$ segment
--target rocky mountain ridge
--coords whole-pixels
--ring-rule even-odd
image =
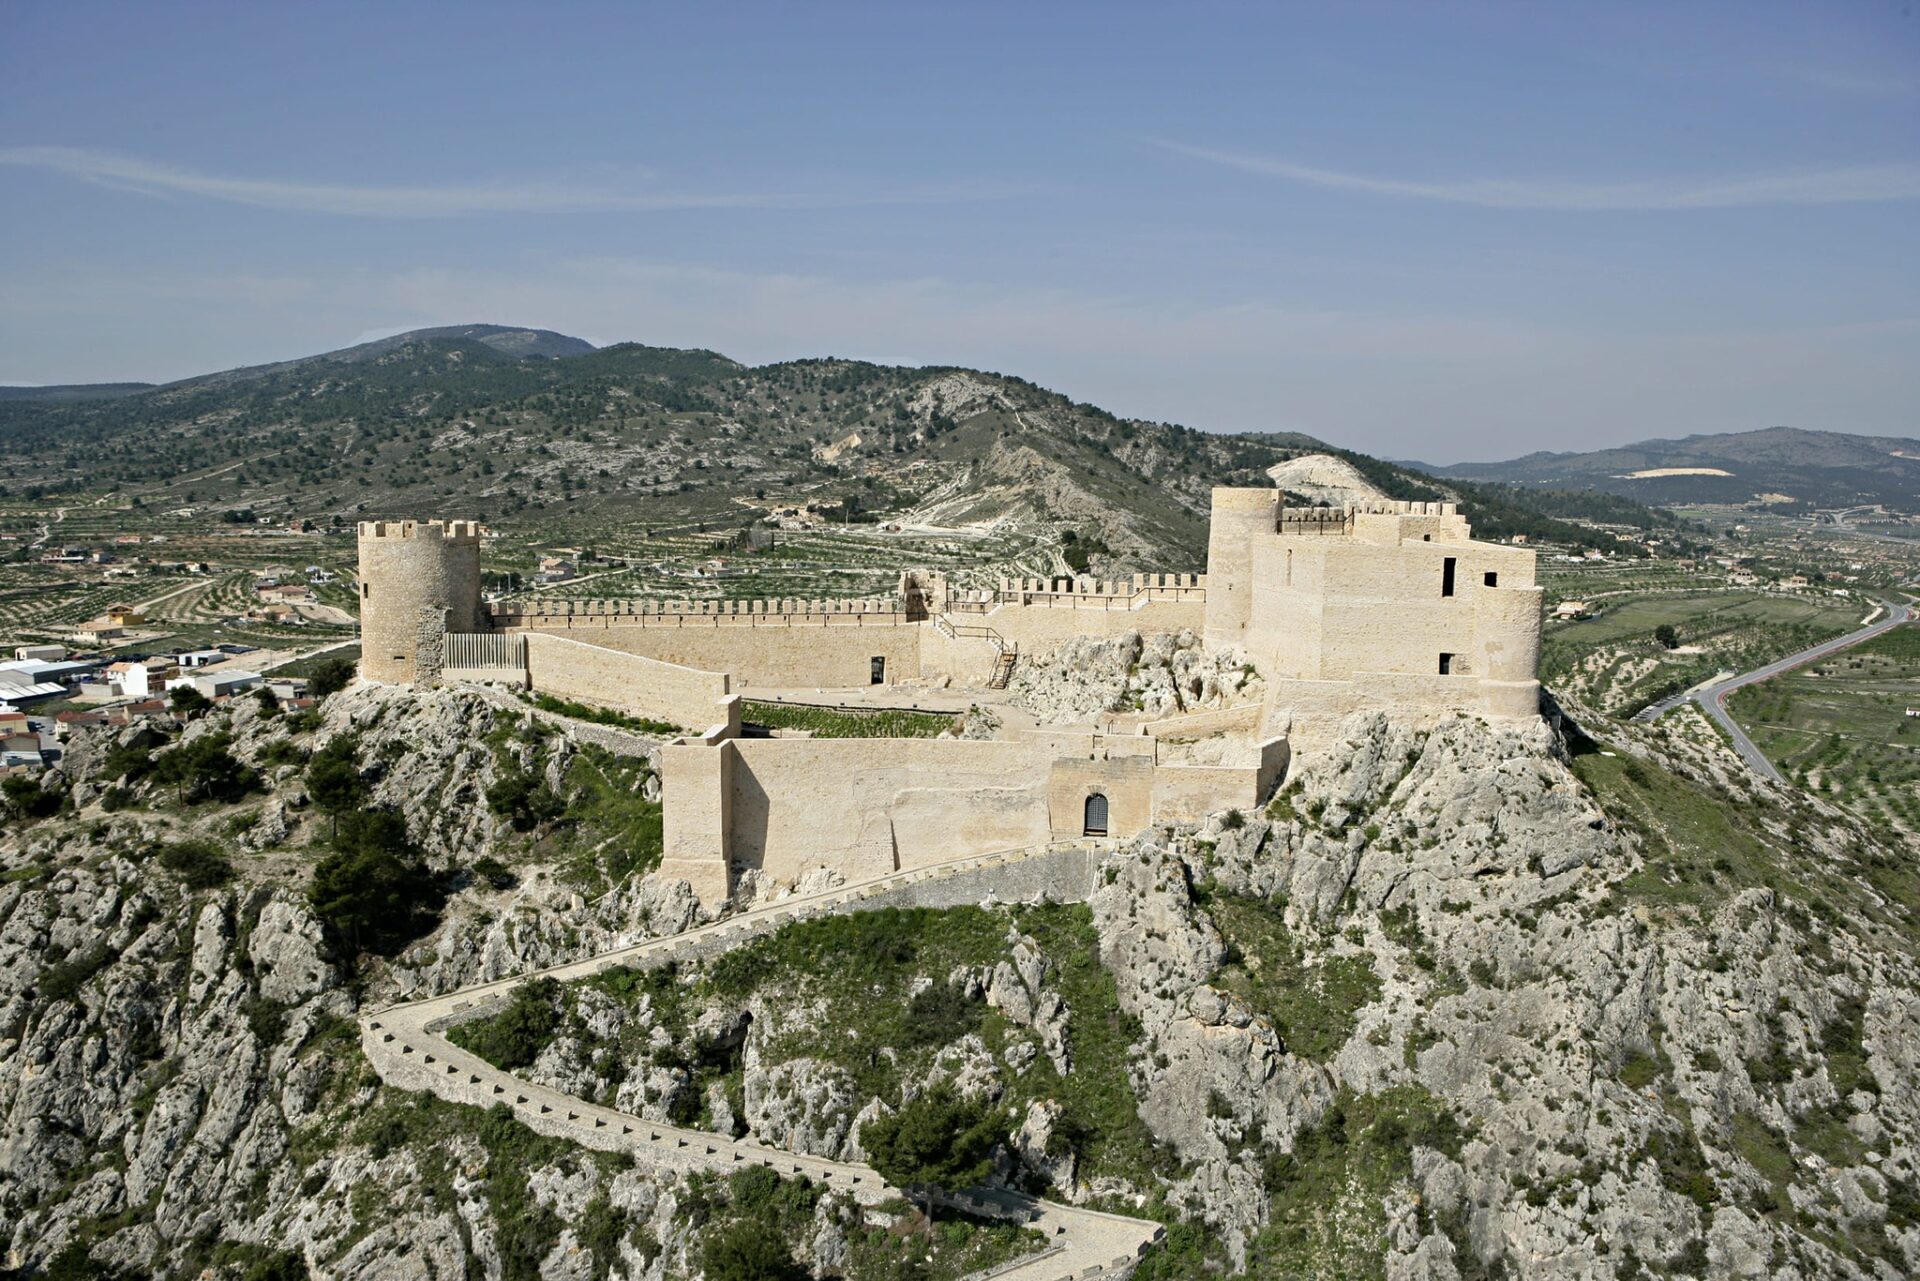
[[[798,360],[750,368],[715,352],[620,344],[600,349],[547,331],[459,325],[399,335],[320,356],[213,374],[107,399],[0,399],[0,483],[40,495],[105,490],[130,513],[241,510],[258,517],[347,522],[362,517],[468,517],[586,542],[656,530],[736,530],[781,508],[812,507],[840,520],[1009,531],[1059,545],[1071,534],[1094,573],[1200,569],[1212,486],[1274,484],[1269,468],[1328,448],[1299,433],[1220,434],[1119,416],[1008,375],[947,367],[899,368],[843,359]],[[1331,470],[1345,487],[1306,480],[1296,502],[1325,501],[1360,484],[1404,499],[1441,496],[1432,479],[1350,453],[1306,468],[1303,477]],[[1585,532],[1552,519],[1553,497],[1467,492],[1461,494],[1496,535],[1521,529],[1580,542]]]
[[[1658,505],[1761,502],[1829,507],[1884,504],[1903,512],[1920,511],[1920,440],[1783,427],[1751,431],[1692,435],[1677,439],[1653,439],[1595,451],[1539,452],[1506,461],[1420,467],[1443,478],[1571,488],[1589,487]]]

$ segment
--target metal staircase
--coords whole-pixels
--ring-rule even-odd
[[[946,613],[933,616],[932,623],[937,631],[950,639],[965,638],[986,639],[995,651],[994,664],[987,683],[988,689],[1003,690],[1007,688],[1018,658],[1017,644],[1008,640],[993,628],[980,624],[955,624]]]

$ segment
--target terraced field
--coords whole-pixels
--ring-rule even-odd
[[[960,586],[989,585],[1002,576],[1039,576],[1058,570],[1052,547],[1025,535],[992,533],[973,536],[958,534],[886,533],[869,526],[841,530],[775,531],[773,545],[752,551],[737,545],[733,538],[695,532],[657,535],[634,545],[597,539],[592,549],[601,558],[632,558],[632,568],[610,568],[599,562],[581,563],[582,577],[563,583],[525,588],[518,596],[530,598],[632,598],[725,600],[886,596],[897,590],[900,569],[911,567],[943,571]],[[717,559],[727,572],[713,577],[695,571]],[[497,559],[514,560],[514,553],[489,557],[489,569]],[[523,576],[530,578],[533,560],[529,551]]]
[[[1920,709],[1920,628],[1902,627],[1817,663],[1737,691],[1727,704],[1759,748],[1796,784],[1854,809],[1869,821],[1920,833],[1920,716],[1908,715],[1908,708]]]
[[[1538,581],[1544,590],[1545,607],[1549,614],[1563,601],[1576,600],[1598,605],[1621,598],[1664,594],[1697,595],[1705,588],[1726,587],[1724,574],[1715,566],[1687,568],[1672,560],[1634,560],[1565,562],[1543,553],[1538,566]]]
[[[9,585],[0,589],[0,637],[30,639],[61,635],[83,622],[97,617],[110,605],[129,601],[149,588],[117,581],[109,583],[69,575],[18,573],[8,575]]]
[[[1581,621],[1548,621],[1543,637],[1541,672],[1543,681],[1601,711],[1622,716],[1722,671],[1744,671],[1852,629],[1869,608],[1867,602],[1825,594],[1781,595],[1739,590],[1701,591],[1697,584],[1691,592],[1660,590],[1625,592],[1595,602],[1597,614]],[[1655,641],[1656,628],[1672,626],[1679,646],[1669,651]]]

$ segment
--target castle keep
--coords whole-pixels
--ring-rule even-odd
[[[823,866],[849,880],[1073,837],[1128,838],[1147,827],[1265,803],[1295,752],[1316,750],[1346,713],[1374,706],[1421,717],[1461,711],[1494,718],[1537,715],[1540,600],[1531,550],[1476,541],[1452,503],[1362,502],[1339,508],[1286,508],[1277,488],[1215,488],[1206,574],[1004,581],[989,589],[954,590],[941,575],[907,571],[891,599],[736,602],[580,600],[483,605],[474,522],[363,522],[359,530],[364,677],[388,682],[489,682],[607,706],[686,730],[659,751],[666,808],[664,873],[687,879],[705,902],[724,898],[741,870],[788,883]],[[820,703],[841,692],[915,683],[975,692],[989,704],[1021,661],[1080,637],[1184,632],[1244,654],[1264,680],[1264,696],[1237,706],[1165,718],[1117,712],[1082,727],[1007,723],[990,740],[743,738],[739,695]]]

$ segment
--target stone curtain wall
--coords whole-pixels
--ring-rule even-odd
[[[999,741],[766,739],[737,741],[724,749],[731,752],[729,853],[733,862],[790,882],[814,867],[834,867],[847,879],[860,879],[979,853],[1044,843],[1052,836],[1046,797],[1046,761],[1025,744]]]
[[[1152,783],[1152,822],[1156,825],[1203,821],[1208,815],[1231,808],[1251,816],[1265,804],[1286,772],[1291,758],[1291,745],[1287,737],[1275,737],[1261,743],[1253,763],[1229,766],[1160,764],[1154,771]]]
[[[537,633],[520,634],[525,645],[529,687],[558,697],[614,708],[645,719],[661,721],[698,732],[732,718],[731,729],[737,731],[737,702],[724,706],[731,689],[728,675],[671,664],[559,636]]]
[[[739,688],[852,688],[871,684],[871,659],[883,658],[886,684],[941,675],[963,684],[985,684],[998,651],[981,636],[947,635],[931,623],[910,617],[895,600],[779,600],[722,602],[607,600],[522,602],[492,608],[492,625],[505,631],[554,634],[682,666],[731,672]],[[1204,575],[1142,574],[1119,580],[1078,579],[1057,588],[1047,579],[1004,579],[998,588],[950,596],[947,602],[959,627],[990,627],[1026,654],[1049,650],[1078,636],[1199,630],[1205,623],[1206,581]]]
[[[903,623],[900,615],[847,613],[780,616],[727,615],[653,616],[589,615],[528,617],[525,625],[515,624],[529,636],[567,637],[603,648],[684,667],[732,673],[739,687],[807,688],[868,686],[872,657],[884,657],[888,683],[921,676],[920,641],[922,625]]]
[[[690,881],[703,902],[716,902],[728,892],[729,868],[758,869],[776,881],[791,882],[822,866],[855,880],[1082,835],[1087,797],[1096,792],[1108,799],[1108,835],[1129,838],[1149,826],[1157,803],[1153,740],[1133,736],[1111,739],[1083,734],[995,741],[834,739],[740,739],[710,744],[674,743],[660,749],[660,766],[667,803],[663,873]],[[1261,768],[1189,770],[1193,787],[1205,783],[1220,792],[1218,808],[1245,803],[1260,789]]]
[[[1003,605],[1019,605],[1027,607],[1130,610],[1151,602],[1204,604],[1207,576],[1199,574],[1136,574],[1127,579],[1110,580],[1076,577],[1069,581],[1046,578],[1001,578],[996,589],[961,590],[948,593],[947,608],[952,613],[986,614]]]

